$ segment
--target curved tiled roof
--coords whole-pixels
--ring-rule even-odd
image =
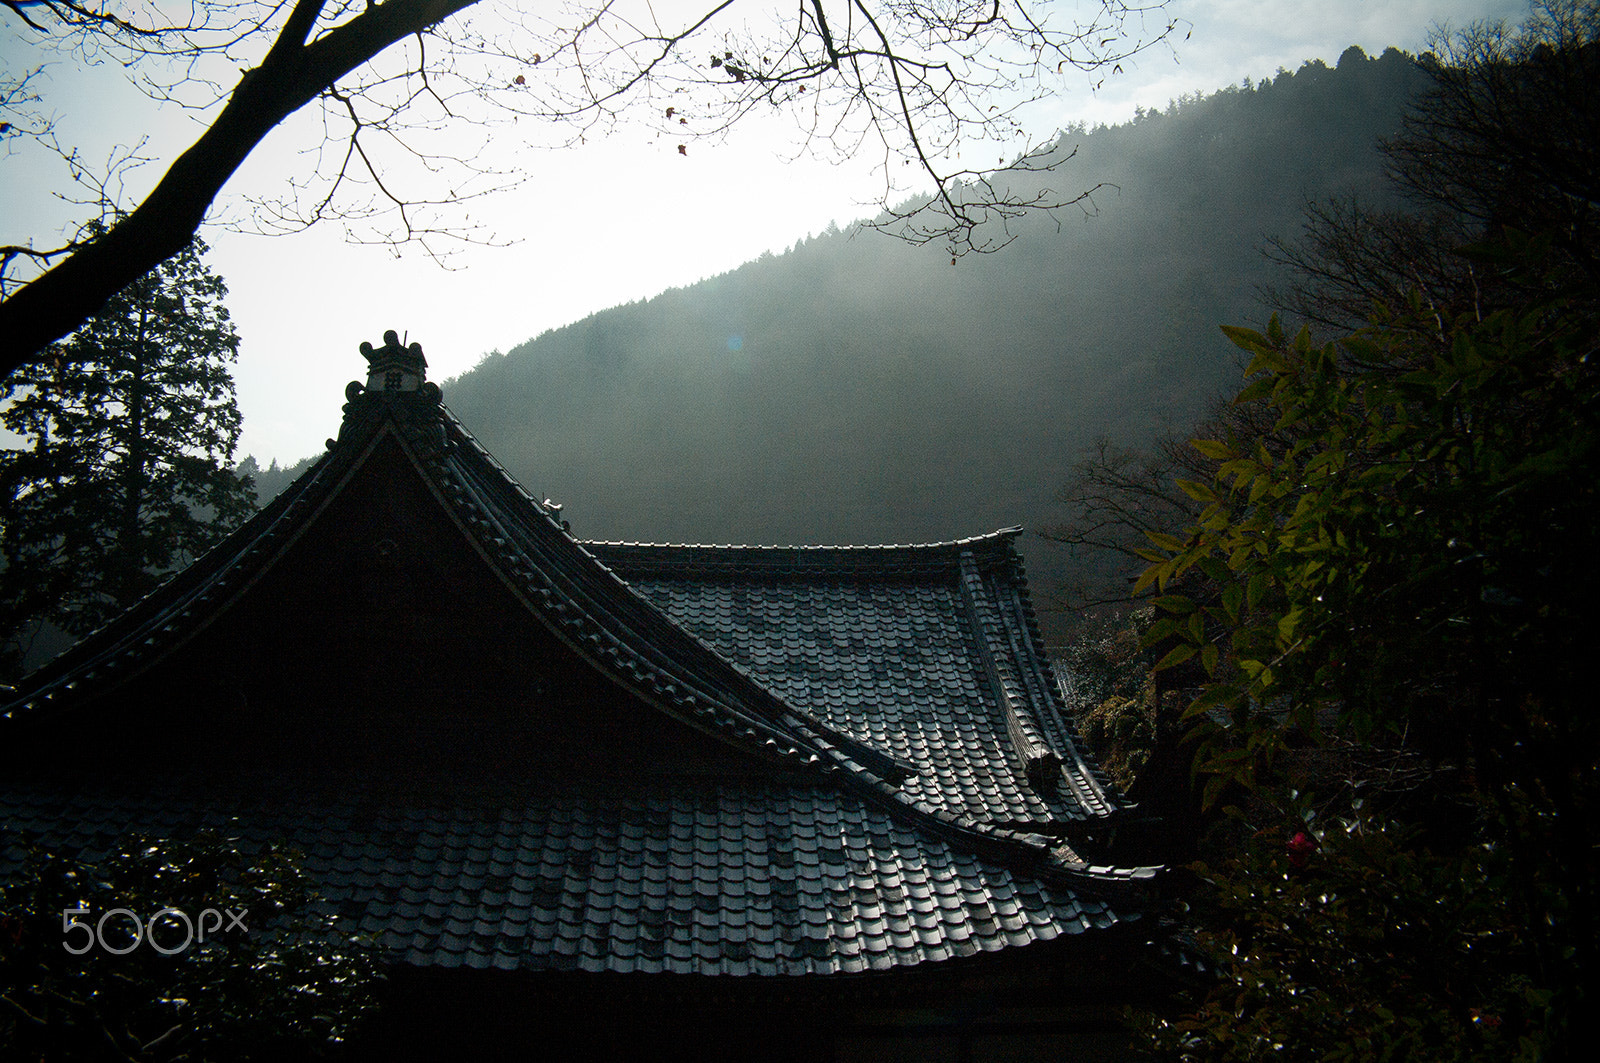
[[[1068,760],[1075,784],[1038,789],[1017,771],[1003,706],[994,696],[986,659],[991,653],[1043,661],[1031,643],[1037,638],[1019,604],[1018,566],[1008,533],[962,543],[883,551],[816,551],[851,563],[831,566],[801,551],[732,549],[725,560],[700,551],[680,562],[675,548],[590,546],[600,557],[668,615],[760,680],[788,703],[912,767],[900,786],[907,797],[976,821],[1030,823],[1042,830],[1108,813],[1117,807],[1117,798],[1081,758],[1053,699],[1053,683],[1042,675],[1027,695],[1037,707],[1041,738]],[[972,593],[963,585],[962,558],[973,554],[972,545],[986,551],[995,571]],[[981,641],[985,624],[1008,643],[997,648]],[[1008,642],[1027,644],[1028,654]]]
[[[115,694],[126,679],[155,667],[260,580],[382,447],[397,446],[456,525],[529,614],[581,658],[658,711],[782,771],[770,784],[688,783],[625,795],[601,793],[522,801],[497,810],[492,830],[480,813],[445,807],[356,814],[332,804],[252,812],[249,831],[282,831],[306,848],[311,871],[361,928],[382,932],[394,953],[418,964],[779,974],[875,970],[1054,938],[1133,917],[1137,904],[1105,901],[1150,878],[1153,869],[1089,865],[1081,851],[1127,807],[1080,750],[1059,703],[1030,607],[1013,529],[954,542],[880,547],[748,547],[583,543],[508,474],[442,405],[434,385],[396,393],[351,386],[344,425],[326,455],[250,522],[132,609],[23,682],[0,716],[13,725]],[[109,800],[69,815],[137,828],[141,817]],[[146,810],[157,828],[209,815],[181,802]],[[27,794],[12,794],[10,808],[28,807]]]
[[[366,807],[333,799],[291,808],[280,803],[218,805],[160,796],[132,802],[89,793],[59,804],[0,789],[10,825],[95,860],[129,831],[167,837],[209,828],[236,837],[245,848],[286,840],[297,850],[342,932],[368,934],[392,958],[416,966],[782,976],[880,971],[937,962],[1077,935],[1138,917],[1138,906],[1097,898],[1070,882],[1028,874],[962,849],[834,788],[720,784],[696,789],[549,796],[496,807]]]

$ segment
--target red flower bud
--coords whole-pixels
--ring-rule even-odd
[[[1318,844],[1315,838],[1302,831],[1296,833],[1289,841],[1286,846],[1290,865],[1297,870],[1305,867],[1310,854],[1317,850]]]

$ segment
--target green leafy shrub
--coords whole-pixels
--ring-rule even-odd
[[[214,833],[185,841],[129,836],[93,863],[50,852],[33,841],[0,835],[0,1004],[0,1041],[9,1057],[39,1060],[242,1060],[313,1056],[341,1045],[373,997],[378,978],[376,959],[364,943],[320,910],[315,893],[289,850],[275,845],[256,852]]]
[[[1218,976],[1192,1011],[1146,1019],[1149,1045],[1160,1058],[1188,1061],[1251,1060],[1539,1060],[1551,996],[1528,977],[1524,928],[1504,903],[1512,865],[1493,843],[1476,840],[1442,849],[1421,845],[1411,828],[1357,811],[1326,825],[1285,815],[1268,828],[1245,827],[1242,842],[1229,856],[1190,868],[1198,880],[1184,916],[1196,929],[1195,946]]]

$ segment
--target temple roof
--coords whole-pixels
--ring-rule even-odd
[[[395,960],[416,966],[638,973],[782,976],[880,971],[1040,944],[1107,929],[1138,914],[1138,904],[1099,897],[1055,876],[1028,874],[972,852],[830,786],[718,785],[618,794],[562,794],[489,809],[446,805],[374,808],[333,797],[293,807],[277,802],[205,805],[183,796],[156,794],[131,803],[88,793],[64,801],[0,787],[9,823],[94,858],[130,829],[154,836],[184,835],[206,827],[257,845],[284,838],[293,844],[343,930],[369,935]]]
[[[525,713],[577,713],[591,744],[646,716],[724,752],[694,768],[632,777],[533,779],[488,794],[477,784],[420,795],[370,794],[306,784],[296,794],[212,793],[171,778],[131,799],[123,782],[64,781],[60,772],[0,793],[9,820],[90,852],[116,830],[180,831],[222,816],[248,837],[287,837],[299,844],[331,903],[405,962],[423,965],[753,974],[861,972],[1032,944],[1136,919],[1154,869],[1113,867],[1103,846],[1130,809],[1078,745],[1041,646],[1012,529],[948,543],[873,547],[753,547],[583,542],[492,458],[442,404],[439,388],[422,380],[421,348],[401,349],[391,332],[366,385],[351,384],[341,433],[321,459],[246,525],[144,600],[22,683],[0,711],[0,729],[39,735],[83,712],[149,714],[148,694],[236,617],[271,618],[267,588],[294,577],[312,544],[340,533],[339,507],[406,487],[442,528],[450,563],[482,571],[543,648],[637,709],[602,725],[584,702],[552,711],[530,694]],[[376,553],[404,547],[379,537]]]

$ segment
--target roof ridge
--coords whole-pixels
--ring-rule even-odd
[[[646,550],[694,550],[740,552],[826,552],[857,553],[934,550],[968,548],[978,545],[1007,542],[1022,534],[1024,530],[1021,526],[1012,526],[960,539],[902,543],[782,544],[698,543],[653,542],[626,540],[578,539],[579,543],[586,547],[615,548],[636,548]]]

